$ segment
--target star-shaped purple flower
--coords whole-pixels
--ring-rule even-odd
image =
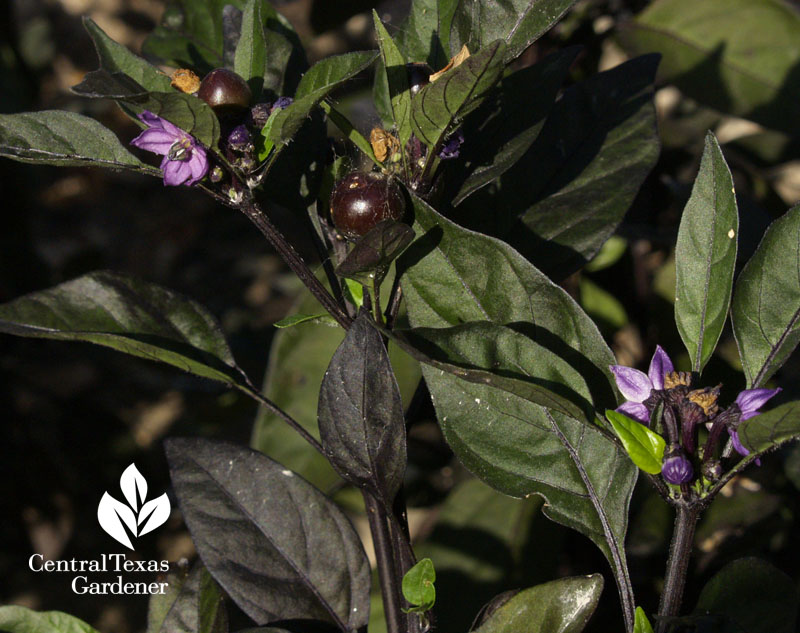
[[[759,409],[769,400],[782,390],[781,388],[771,389],[761,388],[757,389],[745,390],[739,393],[735,402],[741,412],[739,422],[746,420],[760,413]],[[730,429],[729,431],[734,449],[740,454],[744,456],[748,455],[750,451],[743,446],[740,441],[736,430]]]
[[[160,166],[163,172],[164,184],[169,186],[188,185],[193,185],[201,180],[208,171],[209,166],[206,150],[196,142],[194,138],[173,124],[149,111],[145,110],[137,117],[149,127],[131,141],[131,144],[142,149],[164,156]]]
[[[636,369],[614,364],[608,368],[613,372],[618,388],[627,401],[616,410],[646,425],[649,424],[649,411],[643,403],[650,395],[651,391],[664,389],[664,377],[675,370],[667,353],[658,345],[651,360],[647,374]]]

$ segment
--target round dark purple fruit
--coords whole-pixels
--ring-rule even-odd
[[[251,91],[245,80],[234,72],[224,68],[218,68],[208,73],[203,79],[196,95],[214,109],[217,114],[231,114],[239,112],[249,107],[252,97]]]
[[[365,172],[355,171],[348,174],[334,185],[330,199],[332,220],[339,233],[349,240],[354,240],[362,236],[379,223],[388,219],[399,221],[404,216],[405,202],[400,187],[394,179],[378,172]]]
[[[433,71],[429,65],[425,63],[408,63],[406,66],[408,77],[408,81],[409,89],[412,95],[416,95],[420,90],[430,82],[429,78]]]

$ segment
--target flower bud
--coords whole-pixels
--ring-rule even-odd
[[[250,133],[245,125],[237,125],[230,133],[227,140],[229,148],[235,152],[244,153],[253,151],[252,138]]]
[[[693,468],[691,463],[680,448],[676,446],[668,451],[662,464],[662,476],[670,484],[678,485],[689,482],[694,475]]]
[[[209,178],[212,183],[217,183],[221,181],[224,176],[224,172],[220,166],[216,166],[211,169],[209,174]]]
[[[265,126],[272,109],[272,103],[268,102],[262,102],[253,106],[250,111],[250,117],[255,128],[260,130]]]
[[[720,462],[714,459],[707,462],[702,465],[702,473],[703,477],[712,482],[718,481],[722,475],[722,467]]]
[[[272,106],[271,112],[277,111],[275,110],[283,109],[287,107],[293,103],[293,99],[291,97],[281,96],[276,100]]]

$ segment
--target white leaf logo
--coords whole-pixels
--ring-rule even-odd
[[[131,539],[149,533],[165,523],[169,516],[171,509],[170,503],[166,493],[155,499],[146,502],[148,483],[132,463],[121,475],[120,486],[127,504],[118,501],[106,491],[99,504],[97,517],[101,527],[115,540],[132,550],[134,549]]]

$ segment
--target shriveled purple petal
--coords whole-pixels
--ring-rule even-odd
[[[693,468],[691,462],[685,456],[677,455],[665,459],[662,466],[662,475],[667,482],[676,485],[678,485],[689,482],[693,476]]]
[[[782,388],[772,389],[761,388],[757,389],[745,390],[739,393],[735,401],[742,413],[740,420],[746,420],[758,414],[760,408],[770,399],[780,392]]]
[[[651,360],[648,371],[648,375],[654,388],[660,390],[664,389],[664,379],[665,375],[674,371],[673,363],[661,346],[657,345],[655,352]]]
[[[460,127],[445,141],[438,154],[441,159],[445,160],[459,157],[460,152],[460,148],[465,139],[463,131]]]
[[[279,109],[282,109],[287,107],[293,103],[293,98],[285,96],[281,96],[276,100],[272,106],[271,113]]]
[[[740,455],[745,456],[749,455],[750,451],[741,444],[738,434],[738,432],[734,430],[730,430],[729,432],[732,442],[733,447]],[[756,459],[755,462],[758,466],[762,465],[760,459]]]
[[[625,402],[615,410],[627,416],[640,422],[645,425],[649,425],[649,417],[650,417],[648,409],[643,404],[635,402]]]
[[[160,128],[153,127],[145,130],[132,140],[131,144],[144,150],[152,152],[161,155],[167,154],[172,145],[176,141],[176,137],[168,132]]]
[[[647,375],[636,369],[618,365],[613,365],[609,367],[615,377],[615,380],[620,391],[626,400],[640,403],[648,398],[653,387],[651,380]]]

